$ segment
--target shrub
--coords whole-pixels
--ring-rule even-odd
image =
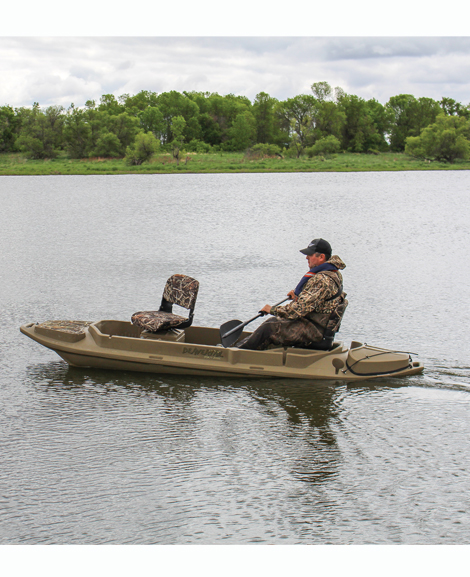
[[[100,135],[97,141],[95,149],[93,151],[93,156],[104,157],[117,157],[121,156],[120,152],[121,144],[119,139],[114,133],[108,132],[103,131]]]
[[[416,158],[426,158],[426,155],[423,144],[420,137],[407,137],[406,140],[405,153]]]
[[[328,156],[335,153],[339,152],[341,146],[339,140],[335,136],[331,135],[324,138],[319,139],[314,145],[306,149],[306,152],[309,158],[316,156]]]
[[[410,137],[406,138],[405,153],[418,158],[425,158],[452,163],[457,159],[467,159],[470,155],[470,121],[463,117],[439,115],[435,123],[426,127],[418,137]]]
[[[249,159],[258,159],[270,157],[278,156],[282,158],[281,151],[280,147],[274,144],[270,144],[258,143],[247,150],[246,155]]]
[[[293,147],[289,147],[289,148],[285,150],[284,156],[289,159],[298,158],[298,154],[297,150]]]
[[[185,147],[188,152],[195,152],[199,154],[207,153],[211,151],[211,147],[212,148],[210,144],[196,139],[192,139]]]
[[[159,142],[151,132],[147,133],[142,132],[137,134],[134,144],[131,146],[127,147],[126,151],[125,162],[129,165],[140,165],[144,162],[148,161],[159,148]]]

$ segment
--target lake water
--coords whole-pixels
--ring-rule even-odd
[[[470,364],[468,339],[470,318],[470,173],[447,172],[199,175],[4,177],[0,178],[0,298],[0,544],[470,544]],[[326,238],[346,264],[344,284],[350,303],[338,338],[415,352],[426,366],[422,376],[355,383],[177,377],[69,368],[57,355],[20,334],[19,325],[51,319],[129,319],[134,311],[158,308],[166,278],[181,272],[201,281],[194,324],[216,327],[233,318],[248,320],[265,304],[280,301],[306,271],[306,260],[298,251],[316,237]]]

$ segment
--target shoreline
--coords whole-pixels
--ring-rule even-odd
[[[55,159],[35,160],[27,159],[19,153],[0,153],[0,176],[50,176],[57,175],[66,176],[147,174],[214,174],[291,173],[332,172],[383,172],[465,170],[470,170],[470,160],[459,160],[452,164],[444,162],[421,160],[399,153],[386,152],[376,155],[353,153],[340,153],[331,157],[295,158],[269,158],[249,159],[242,153],[194,154],[189,154],[177,165],[175,160],[168,154],[156,155],[150,162],[137,166],[129,166],[120,158],[71,159],[65,156],[60,156]]]
[[[395,172],[443,172],[451,170],[456,171],[461,171],[470,170],[470,168],[447,169],[439,168],[434,169],[400,169],[392,170],[388,169],[380,170],[298,170],[269,170],[261,171],[257,170],[245,171],[185,171],[179,172],[171,171],[165,172],[161,171],[151,172],[96,172],[78,173],[69,172],[65,173],[57,172],[31,173],[0,173],[0,179],[3,177],[56,176],[118,176],[149,175],[156,176],[160,175],[164,176],[171,175],[177,176],[184,175],[196,175],[235,174],[300,174],[323,173],[371,173],[382,172],[386,173]]]

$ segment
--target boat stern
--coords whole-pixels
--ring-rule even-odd
[[[354,377],[368,378],[380,376],[406,376],[423,373],[424,365],[419,361],[412,358],[412,353],[385,349],[353,341],[350,348],[346,361],[346,366],[342,371],[344,375]]]

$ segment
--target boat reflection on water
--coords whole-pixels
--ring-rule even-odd
[[[148,442],[150,436],[159,447],[164,440],[165,450],[178,451],[185,442],[188,447],[211,445],[210,452],[219,455],[221,465],[228,459],[238,460],[240,451],[249,451],[253,444],[258,448],[272,444],[279,446],[279,454],[272,458],[279,459],[285,451],[289,453],[289,474],[291,478],[311,483],[320,483],[337,474],[342,455],[335,436],[335,430],[341,420],[341,400],[349,388],[369,390],[407,385],[394,378],[385,379],[381,382],[368,380],[348,385],[341,381],[315,381],[267,378],[233,378],[159,375],[70,367],[60,361],[28,367],[27,375],[29,386],[45,388],[44,402],[60,408],[61,419],[69,417],[77,428],[77,415],[81,415],[84,424],[97,419],[103,421],[103,435],[116,435],[116,429],[138,430],[141,437],[131,435],[137,447]],[[95,434],[100,425],[94,423]],[[187,453],[183,448],[181,458]]]

